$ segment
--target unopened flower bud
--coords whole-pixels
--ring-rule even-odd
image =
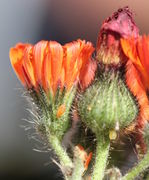
[[[104,75],[96,81],[93,85],[88,88],[82,96],[80,96],[80,99],[78,107],[81,118],[88,127],[92,129],[93,132],[97,133],[103,131],[107,132],[107,133],[112,130],[118,131],[117,130],[117,124],[119,124],[119,129],[125,128],[126,127],[137,117],[138,113],[138,108],[134,99],[130,92],[125,85],[118,73],[112,72],[107,72],[109,73],[104,73]]]

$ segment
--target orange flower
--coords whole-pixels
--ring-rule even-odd
[[[141,36],[135,39],[133,38],[124,39],[121,39],[121,44],[123,51],[128,58],[130,60],[128,60],[126,65],[127,69],[126,74],[126,82],[131,91],[137,99],[140,107],[140,111],[138,119],[139,124],[137,125],[143,127],[144,127],[145,122],[148,121],[149,121],[149,103],[146,91],[149,90],[149,60],[148,62],[149,54],[149,37],[145,36],[141,37]]]
[[[79,40],[73,42],[65,44],[64,47],[57,42],[53,41],[41,41],[34,45],[26,44],[17,44],[15,48],[11,48],[10,53],[10,57],[12,65],[18,77],[24,86],[28,88],[34,87],[38,91],[38,85],[42,86],[47,93],[50,89],[54,94],[59,86],[62,90],[65,86],[68,91],[74,84],[76,84],[79,82],[82,89],[86,88],[91,82],[93,80],[96,68],[97,67],[96,62],[91,59],[91,56],[94,50],[92,43]]]

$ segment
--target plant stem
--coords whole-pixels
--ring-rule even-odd
[[[132,180],[139,176],[140,174],[141,173],[146,170],[149,166],[149,151],[148,151],[142,160],[134,167],[124,176],[123,175],[122,180]]]
[[[108,158],[109,153],[110,141],[109,139],[104,137],[105,136],[100,135],[100,137],[97,137],[97,141],[96,154],[95,164],[93,173],[92,178],[92,180],[102,180],[104,176],[105,169],[107,164]]]
[[[82,176],[84,172],[85,168],[84,170],[84,164],[82,160],[83,159],[80,159],[79,157],[75,159],[73,173],[71,177],[71,180],[82,180]]]
[[[67,153],[62,146],[61,143],[57,137],[55,136],[50,135],[49,138],[49,142],[52,148],[55,152],[55,153],[59,159],[61,164],[62,168],[68,170],[68,169],[71,170],[73,166],[72,160],[70,158]]]

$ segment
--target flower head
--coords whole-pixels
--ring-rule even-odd
[[[133,14],[129,11],[128,7],[124,7],[126,8],[120,9],[117,12],[113,13],[113,15],[105,20],[100,30],[97,42],[97,59],[104,64],[108,64],[117,65],[122,64],[123,60],[124,62],[123,52],[121,51],[120,38],[126,38],[130,36],[137,37],[138,37],[139,31],[133,20],[132,15]]]
[[[10,57],[11,63],[18,77],[22,83],[28,90],[38,108],[38,113],[41,118],[40,122],[38,126],[44,126],[47,131],[43,133],[57,134],[56,135],[60,140],[70,125],[69,116],[70,109],[75,96],[76,88],[79,83],[81,89],[83,90],[90,84],[94,77],[96,68],[96,62],[91,57],[94,50],[92,43],[79,40],[73,42],[65,44],[64,46],[55,41],[41,41],[34,45],[28,44],[18,44],[10,50]],[[44,119],[48,119],[45,122]]]
[[[94,77],[94,75],[96,68],[96,63],[91,58],[92,53],[94,49],[91,43],[79,40],[69,43],[68,43],[63,46],[58,43],[54,41],[41,41],[34,45],[28,44],[17,44],[15,48],[11,48],[10,53],[10,57],[12,65],[16,73],[23,85],[29,88],[34,87],[38,92],[38,86],[43,87],[46,92],[52,91],[54,95],[58,87],[62,89],[65,87],[68,91],[75,84],[79,83],[82,89],[86,88]]]
[[[149,90],[149,65],[148,61],[149,51],[149,36],[142,36],[144,37],[139,36],[139,30],[134,21],[132,17],[132,13],[129,11],[128,7],[124,7],[126,8],[120,9],[116,12],[110,17],[106,19],[102,26],[98,37],[97,46],[97,59],[104,64],[108,65],[110,64],[115,65],[119,65],[125,69],[126,69],[125,75],[126,83],[129,89],[136,99],[137,99],[139,107],[139,112],[137,124],[139,128],[144,126],[144,124],[149,118],[149,103],[146,91]]]

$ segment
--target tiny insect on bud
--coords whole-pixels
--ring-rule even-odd
[[[110,130],[109,133],[109,139],[111,140],[115,140],[117,137],[117,132],[114,130]]]
[[[91,111],[91,106],[88,106],[87,109],[89,111]]]
[[[59,118],[65,113],[66,108],[65,104],[63,104],[59,106],[57,112],[56,117]]]

